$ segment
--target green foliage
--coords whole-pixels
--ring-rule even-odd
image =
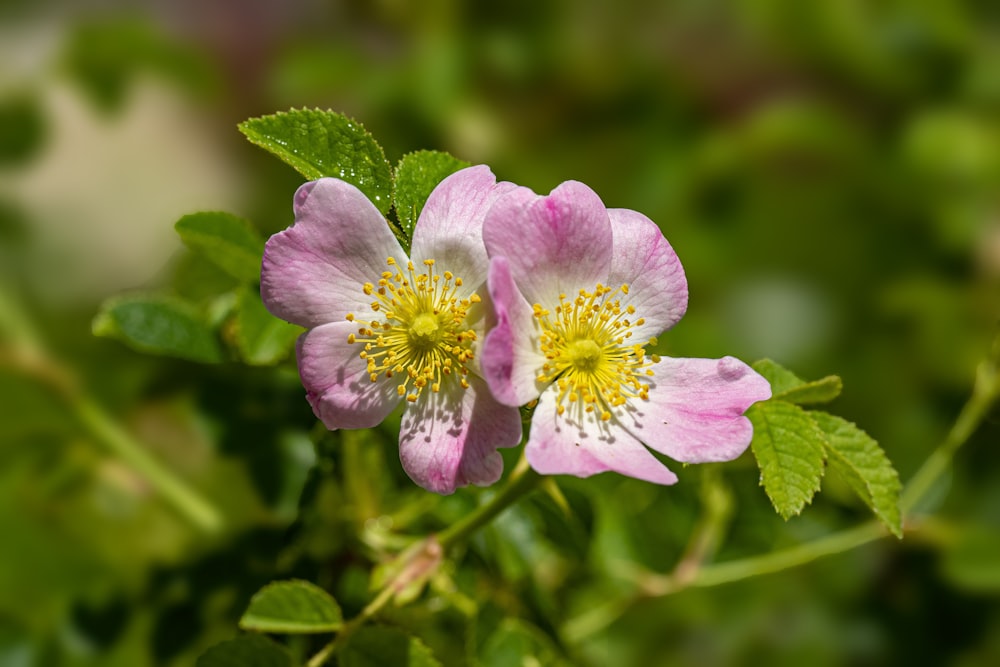
[[[249,221],[228,213],[220,212],[199,212],[183,216],[175,225],[175,229],[185,244],[193,250],[200,253],[231,275],[239,280],[250,283],[259,281],[261,262],[265,242]]]
[[[831,401],[840,394],[842,383],[838,376],[829,376],[816,381],[806,382],[772,360],[766,359],[752,364],[772,385],[773,396],[770,400],[754,404],[747,414],[754,426],[754,436],[751,446],[761,470],[761,483],[779,514],[786,519],[799,513],[819,490],[825,464],[829,464],[896,537],[903,537],[898,498],[902,489],[897,473],[877,442],[854,424],[825,412],[806,410],[795,404],[823,403]]]
[[[252,599],[240,622],[240,628],[259,632],[297,634],[334,632],[342,626],[342,615],[339,605],[327,592],[312,583],[301,580],[291,580],[271,583],[260,590]]]
[[[94,319],[92,327],[94,335],[115,338],[140,351],[176,357],[206,363],[220,362],[223,358],[221,347],[214,332],[194,308],[182,301],[165,295],[148,294],[137,294],[112,298],[105,302]]]
[[[392,184],[390,166],[381,147],[359,123],[333,111],[293,110],[250,119],[239,124],[239,129],[251,142],[269,151],[310,180],[326,177],[336,177],[358,187],[384,215],[390,211]]]
[[[388,665],[403,667],[441,667],[441,663],[436,659],[431,651],[424,643],[400,630],[387,627],[374,626],[361,629],[352,636],[339,656],[340,667],[380,667]]]
[[[761,483],[778,513],[786,519],[799,513],[819,489],[824,469],[823,433],[805,410],[793,404],[782,401],[771,400],[752,405],[747,414],[755,429],[751,447],[761,470]]]
[[[46,126],[41,105],[35,96],[23,93],[0,98],[0,166],[22,163],[37,153],[45,138]]]
[[[830,467],[843,477],[852,489],[897,537],[902,538],[902,525],[899,504],[899,498],[902,488],[898,475],[887,457],[876,441],[854,424],[836,416],[815,410],[809,414],[823,432]]]
[[[195,664],[196,667],[293,667],[293,661],[288,652],[278,644],[264,636],[251,634],[242,636],[217,644],[200,656]]]
[[[1000,592],[1000,532],[996,524],[975,523],[967,526],[947,545],[941,565],[943,573],[950,581],[964,589],[994,595]]]
[[[558,651],[549,637],[537,628],[516,619],[505,619],[486,642],[481,653],[480,660],[482,667],[523,667],[528,664],[529,656],[536,664],[554,667],[568,667],[568,663],[560,659]]]
[[[269,365],[279,362],[288,356],[293,348],[296,340],[303,329],[273,316],[264,306],[259,295],[255,289],[245,288],[239,292],[233,323],[236,343],[242,359],[250,365]]]
[[[218,73],[204,54],[186,44],[173,40],[151,23],[135,19],[123,19],[110,21],[88,21],[74,26],[63,54],[63,63],[70,75],[99,109],[109,112],[119,111],[124,105],[131,85],[140,73],[153,72],[198,95],[211,95],[218,87]]]
[[[463,168],[468,167],[468,163],[443,152],[427,150],[421,150],[403,156],[397,165],[394,173],[393,194],[393,205],[397,215],[399,225],[407,237],[411,237],[419,215],[430,193],[447,176]]]

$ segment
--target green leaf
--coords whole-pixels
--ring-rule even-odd
[[[898,475],[887,457],[876,441],[854,424],[836,416],[817,411],[810,414],[826,436],[828,459],[831,468],[837,471],[896,537],[902,537],[901,516],[899,506],[901,487]]]
[[[827,403],[837,398],[842,390],[842,381],[839,376],[831,375],[815,381],[807,382],[799,386],[775,395],[774,398],[796,404],[812,404]]]
[[[558,650],[552,640],[537,627],[516,619],[505,619],[500,626],[485,642],[480,659],[481,667],[523,667],[527,665],[545,665],[549,666],[566,665],[559,657]]]
[[[177,357],[194,361],[209,363],[221,362],[223,358],[222,351],[215,333],[205,322],[197,311],[186,302],[163,295],[130,295],[113,298],[106,301],[92,323],[94,335],[115,338],[140,351]]]
[[[197,659],[194,667],[292,667],[293,663],[290,654],[282,647],[272,640],[264,636],[251,634],[238,637],[218,644],[210,648]]]
[[[295,341],[303,331],[301,327],[288,323],[272,315],[264,306],[259,295],[255,290],[246,289],[240,292],[234,322],[234,330],[237,347],[245,362],[252,365],[269,365],[277,363],[287,357],[294,347]]]
[[[824,470],[825,438],[824,433],[806,411],[795,405],[782,401],[771,400],[754,404],[747,412],[755,430],[751,446],[761,471],[761,483],[778,513],[786,520],[799,513],[819,489]]]
[[[803,380],[773,360],[765,358],[757,361],[752,364],[752,368],[764,377],[771,384],[773,396],[775,396],[805,384]]]
[[[185,244],[193,250],[200,253],[231,275],[239,280],[250,283],[259,281],[264,241],[248,220],[223,212],[199,212],[182,217],[175,225],[175,229]]]
[[[396,667],[441,667],[441,663],[436,659],[428,647],[418,639],[394,628],[370,626],[362,629],[352,636],[339,655],[339,664],[343,667],[383,667],[389,665]]]
[[[442,180],[451,174],[463,168],[468,167],[468,163],[443,152],[424,150],[406,154],[396,166],[393,194],[393,202],[400,226],[407,236],[411,236],[420,213],[429,195]]]
[[[361,125],[341,114],[330,111],[296,109],[247,120],[239,124],[239,129],[250,141],[275,155],[310,180],[326,177],[335,177],[357,186],[383,214],[387,214],[391,204],[391,169],[381,147]]]
[[[326,591],[309,582],[300,579],[270,583],[255,594],[239,623],[242,629],[261,632],[297,634],[334,632],[342,626],[342,615],[338,604]]]
[[[842,388],[842,380],[837,376],[828,376],[818,380],[806,382],[771,359],[762,359],[751,365],[755,370],[768,380],[772,388],[773,399],[799,404],[808,404],[825,403],[833,400],[840,395]]]

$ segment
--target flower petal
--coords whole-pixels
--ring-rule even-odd
[[[479,353],[480,367],[484,377],[497,400],[506,405],[518,406],[537,398],[543,387],[536,382],[536,377],[545,360],[539,349],[538,335],[532,311],[515,284],[507,258],[502,256],[491,259],[488,285],[490,298],[496,318],[496,323],[486,336]]]
[[[300,336],[297,346],[297,353],[300,375],[307,392],[307,398],[317,417],[331,430],[341,428],[367,428],[380,424],[400,401],[395,382],[384,378],[372,383],[367,370],[367,362],[359,357],[361,345],[347,343],[348,335],[357,331],[357,324],[345,321],[327,324],[310,330]]]
[[[482,238],[482,227],[486,213],[500,195],[516,187],[513,183],[497,183],[494,175],[486,165],[480,165],[458,171],[445,178],[430,194],[420,215],[413,234],[411,256],[414,263],[419,265],[426,259],[435,259],[442,270],[449,270],[464,281],[467,290],[457,292],[460,298],[466,296],[486,281],[488,258]]]
[[[552,387],[541,395],[533,416],[530,434],[525,449],[525,455],[533,469],[542,474],[569,474],[584,478],[607,470],[659,484],[674,484],[677,480],[676,475],[655,458],[649,450],[613,420],[599,425],[596,420],[587,420],[583,425],[568,417],[568,412],[560,417],[556,412],[556,388]]]
[[[518,445],[522,433],[519,410],[496,403],[482,379],[469,375],[469,389],[462,390],[453,382],[453,391],[436,393],[424,391],[416,403],[409,406],[402,417],[400,433],[400,458],[405,471],[418,484],[428,490],[442,494],[451,494],[457,487],[473,484],[484,486],[496,482],[502,474],[503,461],[496,449]]]
[[[689,463],[725,461],[737,458],[749,446],[753,433],[751,423],[743,414],[752,403],[768,399],[772,389],[767,381],[743,362],[731,357],[719,359],[686,359],[664,358],[654,366],[653,382],[649,385],[649,401],[631,401],[622,422],[631,433],[652,448],[678,461]]]
[[[557,304],[560,292],[573,295],[580,289],[592,291],[598,282],[606,283],[611,264],[613,236],[606,208],[593,190],[580,182],[568,181],[558,186],[547,196],[539,196],[527,188],[517,188],[500,197],[487,214],[483,229],[484,240],[490,257],[507,256],[516,283],[529,304],[539,303],[549,308]]]
[[[302,185],[296,193],[294,200],[295,222],[293,226],[271,237],[266,244],[262,265],[261,282],[262,298],[269,311],[278,317],[308,328],[343,319],[347,313],[367,313],[371,299],[363,294],[362,287],[365,282],[376,282],[386,267],[386,258],[393,257],[405,266],[407,259],[381,214],[360,190],[338,179],[324,178]]]
[[[688,289],[684,270],[676,254],[656,224],[644,215],[628,209],[608,209],[614,240],[614,247],[609,287],[629,284],[629,294],[621,303],[634,306],[638,317],[644,318],[645,324],[632,328],[634,341],[642,342],[677,324],[687,308]]]

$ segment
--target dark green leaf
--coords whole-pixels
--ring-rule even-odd
[[[342,615],[338,604],[326,591],[309,582],[300,580],[288,580],[269,584],[255,594],[239,623],[241,628],[260,632],[297,634],[334,632],[342,626]]]
[[[799,513],[819,489],[824,470],[825,436],[811,416],[800,407],[783,401],[771,400],[755,404],[746,412],[755,429],[751,446],[761,471],[761,483],[778,513],[786,519]]]
[[[302,328],[284,321],[270,314],[264,306],[258,293],[248,289],[240,292],[235,319],[235,336],[238,348],[244,361],[252,365],[268,365],[276,363],[287,357],[294,347],[296,339],[303,332]]]
[[[898,502],[901,486],[897,472],[876,441],[855,425],[839,417],[822,412],[811,412],[811,416],[826,435],[828,458],[831,468],[837,471],[878,517],[897,537],[902,537],[901,515]]]
[[[200,253],[231,275],[244,282],[255,282],[259,280],[264,241],[248,220],[223,212],[199,212],[182,217],[175,225],[175,229],[185,244],[193,250]]]
[[[842,388],[842,380],[837,376],[829,376],[813,381],[805,381],[772,360],[764,359],[756,362],[752,365],[755,370],[768,380],[772,387],[772,398],[796,404],[806,404],[825,403],[833,400],[840,395]]]
[[[113,298],[105,302],[93,321],[92,328],[95,335],[115,338],[140,351],[177,357],[201,362],[212,363],[222,361],[221,348],[214,332],[205,322],[196,310],[185,302],[163,295],[131,295]]]
[[[290,655],[285,649],[272,640],[264,636],[251,634],[242,636],[217,644],[209,649],[196,660],[195,667],[292,667],[293,663]]]
[[[363,628],[353,635],[339,656],[341,667],[382,667],[390,665],[394,667],[441,667],[441,663],[436,659],[428,647],[418,639],[394,628],[372,626]]]
[[[341,114],[330,111],[295,109],[248,120],[239,125],[240,131],[253,143],[267,150],[311,180],[326,177],[339,178],[358,187],[383,214],[388,214],[391,202],[391,169],[382,149],[370,134],[358,123]]]
[[[407,236],[411,236],[420,213],[429,195],[442,180],[455,172],[470,165],[444,152],[423,150],[404,155],[396,167],[393,191],[393,202],[400,226]]]

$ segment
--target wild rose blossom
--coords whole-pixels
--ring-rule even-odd
[[[691,463],[730,460],[740,455],[750,443],[753,428],[743,413],[753,403],[771,397],[770,384],[741,361],[730,357],[716,360],[661,357],[645,351],[659,333],[673,326],[687,310],[687,282],[679,259],[655,223],[636,211],[606,208],[597,195],[582,183],[569,181],[542,197],[523,187],[504,194],[485,216],[483,235],[491,260],[489,286],[498,321],[483,343],[482,362],[485,376],[497,400],[512,406],[538,399],[525,452],[530,465],[539,473],[587,476],[608,470],[661,484],[676,483],[677,477],[648,450],[647,446],[676,460]]]
[[[445,494],[465,484],[491,485],[502,473],[502,460],[496,448],[517,445],[522,434],[518,409],[497,403],[478,371],[478,349],[493,309],[482,303],[489,263],[481,235],[482,221],[490,205],[513,184],[498,183],[488,167],[480,166],[458,171],[441,182],[428,199],[414,229],[410,258],[406,255],[380,213],[358,188],[338,179],[326,178],[302,185],[294,196],[295,225],[269,238],[262,263],[261,295],[271,313],[308,329],[297,342],[299,372],[314,413],[330,429],[375,427],[401,402],[405,403],[399,441],[401,462],[409,477],[426,489]]]

